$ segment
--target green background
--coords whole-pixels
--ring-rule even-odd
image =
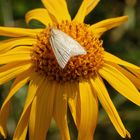
[[[125,15],[129,15],[129,21],[124,25],[109,31],[105,33],[102,37],[104,44],[104,49],[120,57],[121,58],[140,66],[140,6],[140,1],[136,0],[101,0],[97,7],[86,17],[85,22],[86,23],[92,24],[104,19]],[[43,6],[40,0],[0,0],[0,26],[8,26],[25,27],[29,27],[33,28],[38,27],[43,27],[43,25],[36,21],[32,21],[30,25],[26,25],[24,20],[24,16],[26,12],[32,9],[36,8],[43,7]],[[108,85],[107,85],[110,95],[124,123],[126,127],[130,132],[132,136],[132,140],[140,140],[140,108],[135,105],[127,100],[116,92]],[[95,140],[102,140],[104,139],[109,140],[120,140],[124,139],[120,137],[114,128],[106,114],[101,106],[100,109],[99,118],[98,122],[97,127],[95,134]],[[27,86],[24,86],[14,97],[12,100],[11,112],[7,127],[8,127],[8,140],[10,140],[13,134],[15,127],[20,115],[24,104],[24,100],[26,96]],[[75,15],[82,0],[67,0],[68,5],[72,18]],[[59,140],[59,136],[58,129],[53,121],[51,127],[48,133],[47,140]],[[0,105],[8,93],[12,81],[0,87]],[[74,125],[70,115],[69,120],[70,131],[72,136],[72,140],[75,140],[77,135],[77,131]],[[4,39],[1,36],[0,39]]]

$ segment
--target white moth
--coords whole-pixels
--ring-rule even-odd
[[[85,55],[87,53],[83,47],[75,40],[71,37],[65,33],[57,29],[52,28],[51,30],[51,34],[49,40],[53,51],[57,61],[60,67],[63,69],[66,65],[71,57],[79,55]]]

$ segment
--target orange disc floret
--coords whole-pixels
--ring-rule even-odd
[[[45,75],[48,79],[53,80],[65,82],[66,81],[71,81],[76,80],[78,81],[82,79],[87,79],[91,77],[96,76],[95,75],[100,67],[102,66],[104,62],[103,57],[104,50],[102,46],[102,41],[95,37],[93,33],[88,29],[89,25],[82,23],[64,21],[61,23],[57,23],[43,30],[37,37],[37,43],[33,45],[33,50],[32,55],[31,53],[33,63],[35,67],[35,70],[40,73]],[[49,40],[51,28],[55,28],[60,30],[64,32],[80,43],[82,47],[84,47],[87,53],[86,55],[82,55],[71,57],[71,58],[64,69],[60,68],[53,53]]]

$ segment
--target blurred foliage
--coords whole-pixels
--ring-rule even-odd
[[[140,1],[136,0],[101,0],[97,7],[86,17],[85,22],[89,24],[92,24],[104,19],[125,15],[129,15],[129,21],[125,24],[106,33],[102,36],[104,43],[104,48],[108,51],[128,61],[140,66],[140,13]],[[34,8],[43,7],[43,6],[40,0],[0,0],[0,26],[7,26],[28,27],[32,28],[39,27],[43,27],[43,25],[38,22],[34,21],[29,25],[25,25],[24,16],[26,12]],[[126,127],[131,132],[133,140],[140,140],[140,108],[136,106],[132,103],[128,101],[123,97],[116,92],[107,84],[108,89],[111,97]],[[101,106],[100,108],[99,119],[95,135],[95,140],[100,140],[104,139],[111,140],[123,140],[117,133]],[[8,140],[10,140],[23,107],[26,95],[27,85],[20,90],[18,94],[16,94],[12,101],[12,104],[10,118],[8,124],[8,131],[9,135]],[[74,17],[80,5],[81,0],[67,0],[68,6],[70,12],[72,17]],[[47,137],[48,140],[59,140],[59,133],[53,120],[52,124]],[[12,82],[10,82],[0,87],[0,103],[1,105],[8,92],[10,86]],[[77,131],[72,119],[71,114],[68,118],[72,140],[75,140],[77,135]]]

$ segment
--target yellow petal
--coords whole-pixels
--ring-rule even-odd
[[[35,100],[32,106],[30,121],[30,127],[29,125],[30,133],[30,140],[45,140],[48,129],[49,128],[52,117],[54,101],[55,94],[55,90],[57,89],[55,82],[47,81],[48,80],[44,81],[41,87],[42,87],[37,95],[36,94]]]
[[[24,110],[24,118],[23,115],[21,117],[19,121],[15,132],[13,138],[13,140],[26,140],[26,137],[28,128],[28,124],[30,112],[31,105],[26,109],[26,113]]]
[[[79,93],[78,88],[79,90],[79,86],[78,83],[68,83],[70,84],[66,84],[68,91],[67,89],[68,97],[68,104],[73,118],[76,126],[78,127],[76,128],[79,128],[80,122],[80,116],[81,112],[79,108],[80,104]]]
[[[140,79],[138,78],[130,72],[123,68],[118,65],[113,64],[114,67],[116,68],[128,78],[139,90],[140,88]]]
[[[13,140],[25,140],[25,138],[28,126],[29,119],[30,115],[31,105],[33,101],[35,96],[37,93],[37,89],[40,87],[44,80],[45,79],[38,75],[35,75],[33,79],[30,83],[28,92],[26,100],[23,111],[21,115],[20,119],[17,125],[13,138]]]
[[[128,16],[121,16],[123,17],[112,18],[108,19],[98,22],[95,24],[91,25],[89,29],[92,30],[93,33],[95,33],[96,32],[97,34],[96,30],[100,30],[101,27],[103,31],[98,33],[101,35],[105,32],[115,27],[117,27],[124,23],[124,22],[128,21]],[[94,31],[95,29],[95,32]]]
[[[0,54],[1,58],[3,55],[9,55],[17,53],[27,53],[27,54],[31,53],[31,47],[29,46],[18,46],[20,47],[16,47],[12,49],[11,49],[5,53]]]
[[[0,27],[0,36],[4,36],[15,37],[26,37],[24,36],[34,37],[35,38],[37,34],[41,32],[43,30],[41,29],[27,29],[23,28],[9,27]]]
[[[0,54],[1,54],[17,46],[29,46],[34,44],[35,42],[36,44],[36,39],[30,38],[12,38],[14,39],[9,39],[2,41],[0,41]]]
[[[33,72],[32,73],[32,69],[28,69],[30,70],[27,70],[20,74],[15,80],[8,95],[4,101],[4,102],[1,108],[0,115],[0,117],[2,113],[5,109],[3,108],[6,108],[7,104],[17,91],[29,81],[30,77],[31,76]],[[1,120],[1,116],[0,118]]]
[[[9,108],[10,102],[11,99],[18,90],[28,82],[30,77],[32,73],[32,69],[30,69],[22,73],[18,76],[14,82],[8,95],[4,101],[4,103],[2,105],[0,112],[0,130],[2,130],[2,132],[6,132],[6,130],[5,130],[8,117],[9,113],[7,112],[9,112]],[[2,134],[3,136],[3,133]]]
[[[31,105],[30,117],[29,117],[29,139],[32,140],[32,138],[34,138],[34,135],[35,135],[35,129],[34,129],[35,128],[35,120],[36,120],[36,108],[37,106],[36,107],[37,97],[35,96]],[[38,91],[40,95],[40,91]],[[42,87],[42,86],[41,86]],[[42,88],[41,89],[42,89]]]
[[[104,28],[97,28],[93,30],[92,29],[92,33],[93,33],[95,37],[100,38],[101,35],[103,35],[101,34],[107,30]]]
[[[107,52],[105,52],[104,55],[104,60],[110,62],[114,62],[112,63],[118,64],[123,66],[128,67],[139,70],[140,72],[140,67],[137,66],[128,62],[121,59]]]
[[[63,140],[70,140],[69,129],[68,130],[67,114],[67,89],[65,85],[66,84],[59,84],[58,82],[57,89],[55,100],[54,103],[55,101],[54,108],[54,118],[59,129]]]
[[[140,94],[136,88],[130,80],[124,75],[114,67],[110,65],[106,64],[99,70],[100,75],[115,89],[120,93],[131,101],[139,106],[140,106]]]
[[[129,71],[139,78],[140,78],[140,66],[139,69],[135,69],[131,67],[126,67]]]
[[[4,108],[3,112],[1,108],[0,113],[0,133],[4,138],[5,140],[7,137],[7,133],[6,128],[8,127],[6,127],[9,114],[10,110],[10,104],[8,103],[5,109]]]
[[[65,0],[58,0],[60,1],[56,0],[42,0],[42,2],[46,8],[48,12],[49,13],[52,20],[55,21],[60,22],[64,20],[72,21],[71,20],[71,18],[68,11],[67,5]]]
[[[27,61],[31,60],[31,47],[23,46],[19,46],[21,47],[17,47],[6,52],[7,53],[0,54],[0,64],[4,64],[13,62],[18,61],[16,62],[21,61],[25,61],[29,60]]]
[[[88,15],[97,5],[100,1],[101,0],[83,0],[86,2],[87,1],[86,15]]]
[[[99,78],[101,77],[97,75],[94,79],[91,79],[91,84],[93,88],[93,89],[97,95],[103,107],[107,113],[109,117],[115,128],[122,137],[125,138],[128,134],[128,138],[130,136],[129,132],[126,130],[116,110],[113,103],[112,102],[109,95],[103,82],[101,78]]]
[[[81,110],[81,114],[80,125],[78,131],[78,140],[91,140],[93,139],[93,135],[96,127],[98,115],[98,104],[97,97],[93,92],[90,86],[90,83],[88,82],[80,82],[79,85],[79,90],[80,104],[79,109]]]
[[[9,81],[14,78],[21,73],[31,68],[31,64],[27,62],[22,62],[18,63],[13,63],[5,65],[1,67],[0,68],[0,84],[2,84],[8,81]]]
[[[30,11],[26,13],[25,18],[27,23],[28,23],[32,20],[34,19],[39,21],[45,25],[48,26],[50,24],[52,24],[52,21],[46,9],[44,8],[37,8],[39,9],[35,9]]]
[[[37,89],[36,94],[34,98],[31,106],[31,110],[29,120],[29,136],[30,138],[28,139],[32,140],[33,136],[34,138],[35,132],[34,134],[35,128],[34,130],[35,126],[36,122],[35,124],[36,114],[36,106],[37,96],[39,96],[39,94],[43,94],[40,92],[42,92],[44,88],[44,84],[43,86],[45,79],[45,77],[40,77],[39,75],[35,75],[33,79],[34,85],[33,83],[34,87],[36,84],[37,88],[36,86],[36,91]],[[29,102],[30,103],[28,99],[27,102]],[[35,78],[35,82],[34,80]]]
[[[26,54],[28,53],[24,54],[19,54],[7,55],[3,55],[3,57],[0,56],[0,64],[5,64],[15,62],[26,61],[30,61],[31,59],[31,58],[30,54]]]
[[[74,19],[76,21],[80,22],[84,22],[85,16],[89,14],[91,11],[92,10],[94,9],[100,0],[83,0],[83,1]]]

